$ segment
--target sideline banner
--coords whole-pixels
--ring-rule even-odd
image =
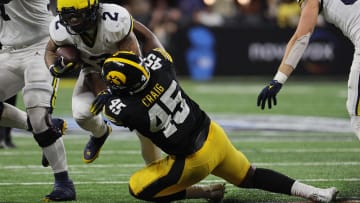
[[[226,27],[211,28],[200,26],[193,26],[181,30],[172,37],[171,45],[169,49],[175,59],[176,68],[179,75],[191,75],[194,79],[203,80],[210,79],[213,75],[222,76],[261,75],[267,75],[275,73],[284,53],[287,43],[294,31],[293,29],[268,28],[270,27],[256,29],[252,28],[246,29],[242,28]],[[346,75],[348,74],[353,56],[353,46],[349,40],[344,37],[342,33],[332,26],[324,28],[319,27],[315,29],[308,47],[296,70],[296,74],[309,75],[309,74],[322,75]]]

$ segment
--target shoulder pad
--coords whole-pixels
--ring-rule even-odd
[[[123,34],[124,35],[126,35],[132,31],[133,27],[133,21],[132,17],[128,11],[124,8],[118,5],[112,4],[102,4],[101,11],[102,20],[104,24],[104,27],[107,31],[112,32],[119,32]]]
[[[172,63],[173,63],[173,60],[171,56],[165,49],[160,48],[156,48],[152,50],[154,51],[152,52],[156,52],[162,55],[163,57],[164,58]]]
[[[51,22],[49,26],[49,31],[51,39],[57,44],[65,44],[66,41],[69,41],[70,37],[71,38],[70,34],[69,34],[64,26],[60,24],[59,17],[60,16],[56,16]]]

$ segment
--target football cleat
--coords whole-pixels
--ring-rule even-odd
[[[334,187],[330,187],[332,188],[322,189],[318,189],[311,194],[309,198],[311,201],[316,202],[328,203],[334,201],[336,198],[337,193],[338,195],[338,190]]]
[[[186,198],[192,199],[193,198],[200,198],[205,199],[209,202],[214,203],[221,203],[224,197],[225,189],[225,184],[223,183],[215,183],[217,184],[205,185],[193,185],[188,188],[187,187]]]
[[[217,183],[219,184],[208,185],[209,189],[208,192],[210,193],[210,197],[208,198],[209,202],[214,203],[221,203],[224,197],[225,189],[225,184],[223,183]]]
[[[65,120],[58,118],[52,118],[52,120],[53,126],[54,126],[60,130],[62,135],[64,135],[67,128],[67,124]],[[42,158],[41,163],[43,167],[47,167],[49,166],[49,162],[48,161],[44,154],[42,154]]]
[[[88,164],[89,163],[93,162],[99,155],[101,148],[112,131],[112,130],[111,126],[107,124],[107,130],[105,134],[101,137],[99,138],[93,137],[95,136],[90,136],[90,139],[85,147],[83,154],[83,161]]]
[[[76,200],[76,194],[73,182],[70,180],[69,180],[65,182],[55,182],[53,191],[49,194],[45,196],[42,200],[45,202],[60,201],[71,201]]]

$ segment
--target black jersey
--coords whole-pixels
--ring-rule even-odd
[[[210,122],[209,117],[200,108],[181,88],[177,80],[171,57],[168,53],[161,49],[154,49],[145,56],[145,66],[150,70],[150,78],[145,89],[133,95],[113,95],[108,101],[105,106],[105,114],[114,124],[123,126],[136,131],[149,138],[155,144],[165,152],[172,155],[187,155],[192,153],[199,149],[206,138]]]

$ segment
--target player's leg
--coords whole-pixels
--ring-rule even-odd
[[[0,132],[2,132],[4,137],[4,143],[7,148],[14,148],[17,146],[13,143],[11,134],[12,128],[10,127],[0,127]],[[16,106],[16,101],[17,95],[14,96],[6,100],[5,102],[11,105]]]
[[[143,169],[133,174],[130,179],[129,186],[132,195],[139,199],[150,201],[171,201],[181,199],[187,199],[202,198],[214,200],[219,200],[223,198],[225,189],[224,184],[220,183],[209,185],[197,185],[195,184],[207,177],[213,169],[217,167],[218,163],[223,159],[223,148],[216,143],[212,137],[211,132],[206,129],[199,135],[204,135],[205,141],[199,150],[192,154],[185,157],[179,156],[168,156],[163,159],[153,162]],[[211,137],[210,139],[206,139],[207,136]]]
[[[131,177],[129,183],[129,191],[135,198],[147,201],[162,202],[167,202],[184,199],[195,199],[200,198],[216,200],[223,198],[224,192],[224,184],[202,185],[194,185],[197,183],[209,174],[209,169],[207,163],[208,155],[207,157],[203,156],[198,157],[195,153],[187,158],[182,157],[168,156],[163,159],[153,162],[146,167],[134,173]]]
[[[222,161],[217,166],[212,172],[212,174],[223,178],[229,182],[240,187],[247,188],[254,188],[276,193],[298,196],[319,202],[329,202],[334,199],[337,193],[336,188],[321,189],[298,182],[293,179],[275,171],[268,169],[257,169],[251,166],[250,163],[244,154],[233,146],[228,138],[222,128],[213,122],[211,126],[212,135],[210,132],[208,136],[213,136],[212,140],[213,146],[210,148],[221,148],[223,157]]]
[[[149,164],[154,161],[161,159],[162,155],[161,149],[160,149],[148,138],[144,136],[137,132],[136,133],[139,139],[141,146],[141,153],[144,160],[146,164]]]
[[[1,104],[0,109],[0,126],[4,126],[9,127],[23,129],[28,130],[27,117],[26,112],[19,109],[14,106],[3,102],[7,99],[17,94],[24,86],[24,82],[23,77],[24,75],[22,70],[17,68],[19,62],[11,53],[6,51],[7,50],[3,50],[0,54],[0,59],[1,63],[0,70],[1,71],[0,78],[0,100]]]
[[[76,199],[76,195],[73,183],[68,174],[67,162],[65,149],[62,137],[62,126],[56,126],[51,117],[52,109],[55,102],[55,98],[54,96],[57,89],[58,79],[54,79],[46,67],[43,60],[43,55],[37,54],[43,52],[43,46],[41,45],[36,55],[30,50],[19,53],[19,57],[28,58],[24,64],[24,71],[25,85],[23,89],[23,98],[28,118],[34,137],[38,144],[42,149],[44,154],[50,165],[54,174],[55,182],[53,191],[44,198],[47,201],[67,201]]]
[[[354,132],[360,141],[360,91],[359,87],[360,83],[360,62],[359,64],[360,58],[360,52],[359,50],[354,52],[354,59],[352,64],[350,70],[348,81],[348,95],[346,105],[351,121],[351,127]]]
[[[6,144],[5,143],[5,136],[6,132],[5,131],[5,127],[0,127],[0,148],[7,148]]]
[[[83,161],[86,163],[91,163],[97,158],[104,143],[111,132],[111,126],[106,123],[103,118],[101,114],[94,116],[90,111],[90,107],[92,103],[95,98],[95,96],[91,89],[89,88],[86,75],[92,73],[86,73],[83,69],[80,73],[76,83],[74,89],[72,100],[72,109],[73,117],[79,126],[83,129],[91,133],[90,138],[84,150],[83,157]]]

